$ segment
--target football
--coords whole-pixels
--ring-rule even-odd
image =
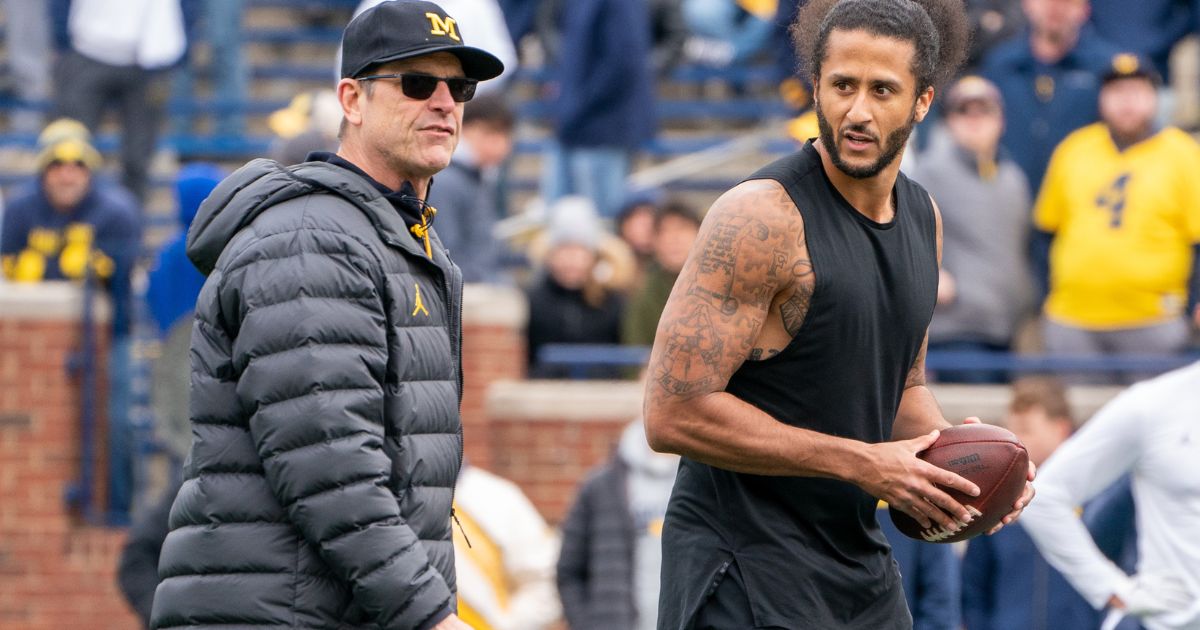
[[[1023,492],[1027,476],[1029,458],[1025,447],[1010,431],[994,425],[982,424],[966,424],[942,430],[937,440],[927,449],[917,454],[919,458],[964,477],[979,486],[980,496],[972,497],[951,489],[943,488],[947,493],[966,507],[975,517],[966,528],[954,534],[937,524],[923,530],[917,521],[897,509],[889,507],[890,515],[896,527],[907,536],[919,540],[936,543],[951,543],[969,539],[993,528],[1011,511],[1013,505]]]

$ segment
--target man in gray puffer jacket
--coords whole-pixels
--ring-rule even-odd
[[[389,2],[360,15],[345,29],[339,97],[345,118],[338,154],[311,154],[308,162],[292,167],[255,159],[223,182],[203,205],[189,232],[187,254],[208,279],[199,298],[192,340],[191,412],[193,443],[162,551],[152,618],[154,628],[379,628],[401,630],[466,629],[453,612],[455,579],[450,527],[453,490],[461,462],[461,276],[430,227],[433,212],[424,202],[433,175],[448,164],[460,131],[463,103],[473,95],[476,81],[499,76],[503,65],[489,53],[462,45],[458,24],[431,2]]]

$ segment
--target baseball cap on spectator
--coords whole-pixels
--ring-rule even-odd
[[[1135,53],[1123,52],[1113,56],[1108,67],[1102,77],[1102,85],[1115,80],[1127,78],[1143,78],[1149,81],[1156,87],[1162,85],[1162,78],[1149,60],[1145,57]]]
[[[81,122],[67,118],[60,118],[47,125],[39,136],[37,145],[39,150],[35,162],[37,171],[41,172],[55,162],[69,162],[80,163],[93,171],[102,164],[102,157],[90,142],[90,132]]]
[[[440,52],[448,52],[458,57],[467,78],[482,80],[495,78],[503,72],[503,63],[491,53],[464,44],[458,22],[436,4],[424,1],[388,0],[361,13],[348,24],[343,34],[341,78],[353,78],[362,75],[367,69],[382,63]]]
[[[967,75],[956,81],[947,92],[945,99],[945,104],[947,111],[953,112],[970,103],[977,102],[999,109],[1003,109],[1003,99],[997,87],[990,81],[978,75]]]

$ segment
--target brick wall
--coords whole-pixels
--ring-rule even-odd
[[[552,526],[560,523],[570,505],[578,485],[591,468],[607,460],[612,453],[621,432],[629,421],[639,416],[641,411],[641,385],[633,382],[512,381],[493,384],[487,400],[495,455],[493,471],[518,483]]]
[[[465,456],[473,463],[487,469],[491,468],[494,457],[493,441],[490,419],[485,407],[486,393],[491,384],[497,381],[523,379],[526,372],[526,351],[523,331],[527,317],[527,306],[523,295],[514,289],[481,285],[468,285],[464,290],[464,327],[463,350],[464,386],[462,405]]]
[[[68,285],[21,287],[0,284],[0,629],[31,630],[74,628],[133,630],[139,625],[115,587],[115,560],[125,537],[123,530],[87,525],[65,505],[64,494],[78,474],[80,461],[77,385],[65,370],[66,360],[79,342],[78,314],[81,307],[77,292]],[[103,455],[103,433],[97,437],[97,456]],[[100,504],[104,496],[98,492],[94,504]],[[103,471],[103,461],[97,461],[97,471]]]

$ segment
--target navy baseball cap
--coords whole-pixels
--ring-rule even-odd
[[[467,79],[486,80],[499,76],[504,70],[503,63],[494,55],[481,49],[464,45],[457,21],[446,14],[442,8],[433,2],[406,0],[387,0],[361,13],[348,24],[343,32],[341,78],[352,78],[362,75],[364,70],[382,63],[440,52],[447,52],[459,57]]]
[[[1102,77],[1102,84],[1119,79],[1130,78],[1143,78],[1148,80],[1155,86],[1162,85],[1162,79],[1152,63],[1145,57],[1135,53],[1126,52],[1114,55],[1108,67]]]

